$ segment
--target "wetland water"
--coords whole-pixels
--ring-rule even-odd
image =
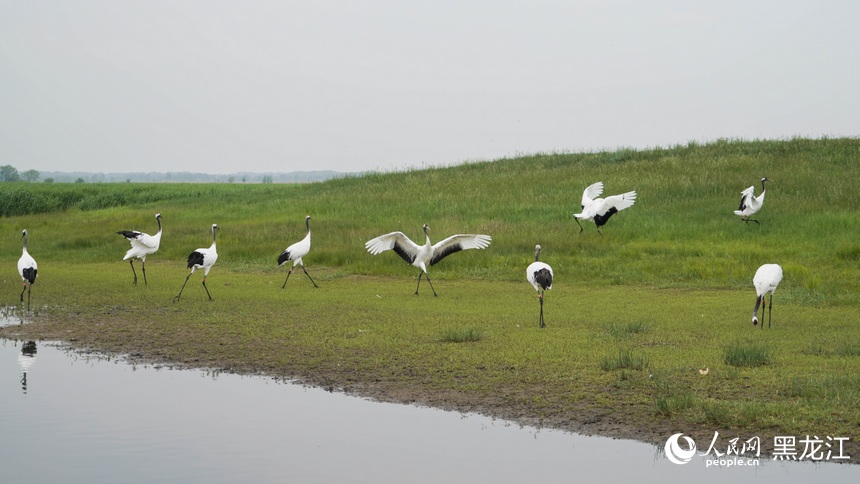
[[[662,482],[682,480],[723,484],[731,479],[756,482],[859,482],[860,466],[850,465],[774,462],[763,456],[759,467],[708,468],[698,456],[683,466],[668,462],[662,448],[632,441],[582,436],[566,432],[532,428],[490,418],[407,405],[383,403],[264,378],[130,364],[124,360],[76,353],[50,342],[18,342],[0,339],[0,482],[112,482],[366,482],[370,483],[505,482]]]

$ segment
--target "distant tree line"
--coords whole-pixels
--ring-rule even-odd
[[[20,173],[16,168],[10,165],[0,166],[0,181],[12,182],[19,181],[35,182],[39,180],[40,176],[40,172],[36,170],[31,169]]]
[[[13,165],[0,166],[0,182],[5,181],[14,182],[19,181],[38,182],[43,174],[43,183],[83,183],[87,182],[98,183],[108,183],[119,182],[130,183],[141,182],[145,183],[152,182],[180,183],[184,182],[199,183],[235,183],[239,181],[243,183],[300,183],[321,181],[346,175],[345,173],[325,170],[321,171],[300,171],[281,173],[260,173],[242,172],[226,175],[216,175],[204,173],[178,172],[93,173],[87,172],[54,172],[48,171],[43,173],[32,169],[20,173]]]

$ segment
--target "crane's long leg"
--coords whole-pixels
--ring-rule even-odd
[[[32,285],[33,284],[28,284],[27,287],[27,296],[28,294],[27,303],[27,311],[31,310],[30,309],[30,293]]]
[[[773,297],[773,293],[771,293],[770,302],[768,310],[769,318],[768,322],[768,326],[769,328],[771,327],[772,319],[772,313]]]
[[[430,279],[429,274],[425,274],[427,280],[431,287],[432,292],[433,290],[434,297],[438,297],[434,287],[433,288],[432,282]]]
[[[142,259],[142,269],[145,285],[147,285],[146,273],[145,268],[145,259]]]
[[[210,294],[206,285],[206,276],[204,276],[203,279],[202,283],[204,288],[205,289],[210,301],[214,300],[213,299]]]
[[[188,280],[193,272],[192,270],[187,276],[185,282],[184,282],[180,291],[178,295],[175,297],[174,302],[179,300],[183,291],[184,291],[184,287],[185,287],[188,281]]]
[[[544,328],[545,326],[544,316],[543,309],[543,297],[544,291],[541,291],[541,294],[539,295],[540,307],[540,328]]]
[[[576,217],[574,217],[575,222],[576,222],[580,229],[580,235],[583,231],[583,228]]]
[[[23,297],[24,293],[27,289],[27,283],[25,282],[24,281],[22,291],[20,295],[20,302],[22,302],[24,301]]]
[[[304,272],[309,279],[313,284],[315,288],[316,288],[320,287],[316,284],[308,273],[303,264],[302,267],[302,268]]]
[[[287,282],[290,276],[292,271],[292,266],[289,270],[286,278],[285,281],[282,286],[282,289],[284,289]]]
[[[419,295],[418,288],[420,287],[420,283],[421,277],[426,275],[427,280],[430,285],[435,297],[439,297],[438,296],[433,286],[428,274],[425,274],[422,270],[419,274],[418,283],[417,287],[416,285],[416,290],[415,295]]]
[[[134,260],[133,258],[129,260],[133,273],[134,277],[133,284],[136,285],[138,280],[135,269],[134,270],[133,260]]]

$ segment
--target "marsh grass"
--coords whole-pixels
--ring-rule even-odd
[[[32,252],[47,261],[110,262],[121,256],[128,243],[113,232],[128,229],[155,231],[153,213],[162,212],[165,232],[160,251],[152,259],[183,260],[192,249],[208,245],[208,226],[217,222],[222,228],[219,242],[220,266],[243,270],[272,267],[281,250],[304,235],[303,216],[312,214],[313,249],[304,262],[368,275],[401,275],[409,272],[396,254],[369,256],[362,243],[377,235],[398,229],[421,243],[421,226],[428,222],[434,242],[454,233],[488,233],[495,239],[489,250],[464,252],[433,267],[434,273],[512,281],[523,279],[517,268],[528,260],[535,243],[542,243],[545,258],[559,273],[559,283],[569,274],[581,285],[641,285],[683,288],[751,288],[751,276],[764,261],[782,262],[786,277],[776,296],[777,305],[788,302],[807,304],[860,304],[860,281],[855,277],[857,245],[850,228],[860,225],[860,194],[855,185],[857,139],[794,139],[782,141],[723,141],[648,150],[589,153],[552,153],[448,167],[353,176],[302,185],[264,184],[52,184],[4,183],[0,192],[0,230],[0,252],[12,254],[20,241],[14,235],[27,225],[31,232]],[[614,216],[598,236],[592,223],[580,236],[570,217],[579,207],[582,188],[601,179],[609,191],[638,190],[638,204]],[[740,192],[765,173],[772,173],[766,205],[760,213],[761,226],[742,223],[733,213]],[[828,206],[828,213],[808,211],[809,206]],[[676,207],[685,207],[681,217]]]
[[[860,357],[860,345],[851,343],[843,343],[838,345],[835,351],[835,356],[846,357]]]
[[[760,343],[737,342],[730,345],[724,349],[724,362],[729,365],[737,367],[756,367],[771,364],[773,360],[772,351],[768,345]]]
[[[664,416],[671,416],[687,410],[693,407],[696,400],[695,395],[691,392],[688,391],[677,394],[667,395],[659,395],[656,399],[655,403],[657,408],[657,412]]]
[[[860,375],[854,374],[852,375],[823,375],[812,377],[798,377],[791,379],[786,392],[787,396],[804,398],[809,401],[821,401],[856,407],[860,404]]]
[[[476,342],[484,338],[484,332],[482,329],[475,327],[469,327],[467,328],[448,328],[443,331],[440,337],[440,341],[448,343],[453,343]]]
[[[742,428],[754,425],[765,417],[766,413],[764,404],[756,401],[738,401],[732,402],[728,401],[706,400],[701,402],[700,409],[707,423],[718,428]]]
[[[619,349],[618,351],[604,356],[600,363],[600,368],[605,371],[624,370],[642,370],[648,367],[649,363],[648,357],[641,353],[637,353],[627,349]]]
[[[644,333],[650,330],[650,328],[646,323],[639,321],[631,321],[633,322],[619,323],[613,323],[606,330],[609,335],[615,338],[624,338]]]
[[[735,380],[739,379],[741,375],[739,369],[731,366],[726,368],[720,373],[719,377],[725,380]]]

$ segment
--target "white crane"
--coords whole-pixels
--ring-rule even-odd
[[[552,288],[553,276],[553,269],[547,264],[539,261],[539,256],[541,249],[541,245],[535,245],[535,257],[534,262],[529,265],[526,270],[526,276],[528,281],[535,289],[538,293],[538,297],[540,302],[540,327],[545,328],[543,308],[543,299],[544,291]]]
[[[427,265],[433,266],[447,256],[456,252],[469,249],[483,249],[489,246],[492,240],[490,236],[481,234],[460,234],[451,236],[431,246],[429,234],[430,229],[428,225],[424,223],[423,228],[426,239],[425,245],[419,246],[401,232],[393,232],[377,237],[366,242],[365,246],[369,253],[373,255],[392,249],[409,264],[420,269],[415,293],[417,296],[421,278],[425,274],[435,297],[437,295],[427,272]]]
[[[310,214],[305,217],[307,233],[302,240],[291,245],[280,254],[278,258],[278,267],[292,260],[293,264],[289,270],[282,289],[284,289],[293,269],[299,264],[306,275],[313,284],[315,288],[319,287],[313,280],[307,271],[303,262],[302,258],[309,253],[311,246],[311,232],[309,226]]]
[[[179,300],[186,284],[191,275],[198,269],[204,269],[204,274],[202,282],[210,301],[213,300],[206,285],[206,277],[210,270],[217,260],[218,256],[216,249],[216,232],[219,228],[217,224],[212,224],[211,228],[212,238],[212,245],[208,248],[199,248],[189,254],[187,262],[187,267],[191,269],[179,293],[175,298],[175,302]]]
[[[766,193],[765,182],[770,180],[766,177],[761,178],[762,189],[761,194],[757,197],[754,196],[754,186],[751,186],[741,192],[742,197],[740,202],[739,209],[734,211],[735,214],[740,216],[746,222],[752,221],[759,225],[760,222],[749,217],[758,212],[762,208]]]
[[[772,315],[773,294],[781,281],[783,276],[783,270],[778,264],[764,264],[757,270],[753,279],[753,283],[757,294],[755,306],[752,315],[752,322],[754,326],[758,324],[759,320],[757,314],[760,304],[762,305],[762,329],[764,325],[764,314],[765,306],[768,306],[765,300],[765,296],[770,292],[770,303],[768,311],[768,327],[771,327]]]
[[[575,220],[580,228],[580,234],[584,230],[578,219],[587,220],[594,220],[599,234],[601,226],[607,223],[608,219],[614,214],[631,206],[635,203],[637,195],[635,191],[627,192],[623,194],[610,196],[605,198],[599,198],[603,192],[604,188],[603,182],[597,182],[587,187],[583,192],[581,208],[581,213],[574,214]]]
[[[134,276],[133,284],[137,285],[137,278],[133,263],[135,258],[141,259],[142,270],[145,284],[147,284],[145,268],[145,261],[147,255],[155,253],[159,248],[162,234],[161,217],[159,212],[154,215],[158,225],[158,232],[154,235],[150,235],[142,232],[134,231],[120,231],[116,233],[121,235],[127,239],[130,243],[131,247],[124,256],[123,260],[129,260]]]
[[[24,286],[20,295],[20,301],[23,302],[23,298],[24,290],[26,290],[28,295],[27,302],[27,311],[30,307],[30,293],[32,284],[34,284],[37,276],[37,264],[34,258],[29,253],[27,249],[28,236],[28,232],[25,228],[22,233],[23,245],[22,254],[18,261],[18,272],[23,281],[23,286]]]

